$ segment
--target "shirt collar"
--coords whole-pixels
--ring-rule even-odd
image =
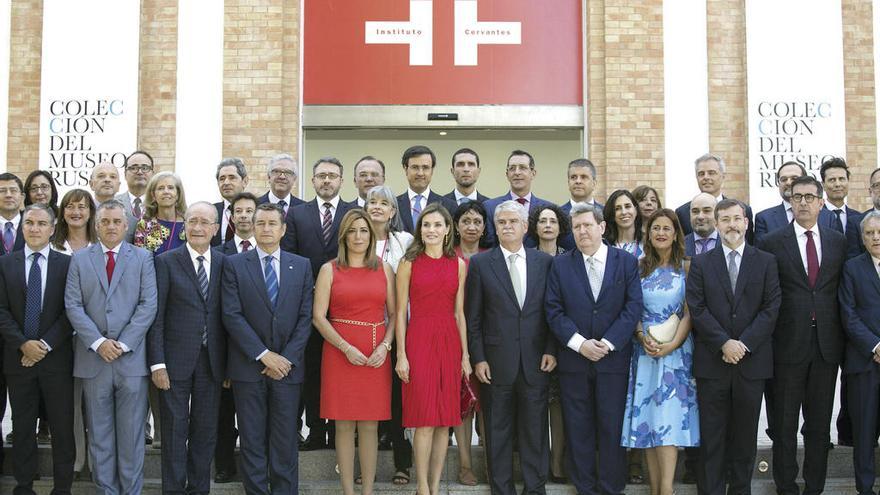
[[[275,204],[282,200],[283,199],[286,203],[286,205],[290,206],[291,204],[291,196],[290,192],[285,198],[279,198],[270,190],[268,193],[268,198],[270,203]]]
[[[722,201],[724,199],[725,199],[723,194],[722,193],[718,193],[720,194],[714,199],[716,199],[716,203]]]
[[[43,257],[43,258],[48,259],[49,254],[50,250],[50,244],[47,244],[44,248],[38,251]],[[25,243],[24,250],[25,258],[27,259],[29,257],[35,252]]]
[[[515,201],[519,199],[521,197],[510,191],[509,193],[509,197],[510,199]],[[530,192],[521,198],[525,199],[528,203],[531,203],[532,199],[532,193]]]
[[[357,205],[362,208],[366,206],[366,201],[365,199],[358,196],[356,200],[357,201]]]
[[[453,191],[456,202],[459,202],[463,198],[467,198],[472,201],[477,201],[478,197],[476,189],[469,195],[462,194],[456,187]]]
[[[234,239],[235,245],[236,247],[240,246],[242,241],[246,240],[238,235],[239,234],[234,234]],[[251,237],[247,239],[250,243],[251,247],[255,247],[256,243],[255,239],[252,235]]]
[[[19,212],[16,216],[11,219],[7,219],[4,217],[0,217],[0,230],[4,229],[7,222],[11,222],[13,225],[13,229],[17,229],[21,219],[21,213]]]
[[[505,260],[509,260],[510,255],[516,254],[524,259],[526,258],[526,253],[524,245],[521,245],[520,249],[515,253],[507,250],[503,247],[499,245]]]
[[[783,199],[782,204],[784,211],[788,212],[787,211],[792,209],[792,206],[790,202],[784,200]]]
[[[871,256],[875,270],[879,269],[878,268],[878,264],[880,264],[880,259],[877,258],[873,256]]]
[[[807,230],[800,225],[797,221],[792,222],[794,227],[795,233],[797,237],[804,237]],[[818,241],[819,237],[819,231],[818,222],[809,230],[813,232],[814,241]]]
[[[847,204],[845,202],[842,207],[838,207],[827,201],[825,203],[825,208],[832,212],[834,211],[838,211],[838,210],[843,212],[846,213]]]
[[[115,254],[119,253],[125,241],[122,241],[114,248],[112,250]],[[103,244],[103,242],[99,242],[100,245],[102,250],[102,253],[105,254],[109,251],[111,251],[111,249],[110,249]]]
[[[421,194],[423,200],[422,207],[425,208],[425,202],[429,197],[431,193],[430,187],[427,187],[422,193],[418,193],[414,192],[410,187],[407,191],[411,205],[413,202],[416,195]]]
[[[188,242],[185,244],[193,263],[198,263],[197,257],[202,256],[205,258],[205,262],[210,263],[211,259],[211,251],[210,246],[204,254],[199,254]]]
[[[709,235],[709,236],[705,237],[699,236],[695,231],[694,234],[694,238],[696,242],[696,240],[709,239],[713,239],[717,240],[718,238],[718,234],[717,230],[713,230]]]
[[[227,201],[229,200],[224,199],[223,202],[223,211],[225,212],[229,210],[231,206],[231,202]]]
[[[603,241],[600,245],[598,250],[592,255],[593,259],[597,261],[603,265],[606,264],[607,257],[608,253],[608,248]],[[589,256],[581,252],[585,263],[590,256]]]
[[[323,207],[324,203],[330,203],[333,210],[336,210],[340,201],[340,197],[337,195],[332,198],[328,201],[323,201],[320,197],[316,197],[315,199],[319,207],[319,209]]]
[[[722,243],[723,252],[725,259],[727,259],[731,251],[736,251],[739,255],[739,259],[741,260],[743,256],[744,250],[746,244],[744,240],[739,246],[739,247],[734,250],[730,249],[729,247]]]
[[[144,197],[142,196],[137,196],[133,195],[130,191],[127,193],[129,197],[130,202],[133,206],[135,199],[139,199],[141,200],[141,204],[143,207],[144,201]]]
[[[258,246],[254,245],[254,247],[256,250],[259,258],[261,262],[266,256],[271,254],[272,257],[280,262],[280,252],[281,252],[280,248],[275,250],[273,253],[267,253]]]
[[[579,206],[577,205],[591,206],[595,206],[595,199],[593,198],[587,201],[577,201],[572,198],[570,198],[569,202],[572,207]]]

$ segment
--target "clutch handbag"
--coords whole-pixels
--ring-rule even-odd
[[[673,313],[666,321],[657,325],[648,326],[647,333],[652,339],[658,343],[663,344],[671,342],[674,339],[680,320],[677,314]]]

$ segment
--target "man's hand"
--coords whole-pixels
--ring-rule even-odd
[[[597,362],[606,356],[609,352],[608,347],[600,341],[593,339],[587,339],[581,345],[579,351],[581,355],[594,362]]]
[[[279,380],[287,376],[290,372],[292,368],[291,364],[287,359],[280,355],[269,350],[260,360],[267,368],[262,372],[274,379]]]
[[[729,364],[737,364],[745,355],[747,351],[745,345],[741,342],[730,338],[721,348],[723,355],[723,361]]]
[[[123,352],[121,346],[115,341],[111,339],[107,339],[102,342],[97,351],[100,356],[106,363],[110,363],[122,356]]]
[[[20,346],[20,349],[23,355],[23,358],[27,358],[28,362],[33,363],[29,365],[32,366],[41,360],[47,355],[48,351],[42,342],[35,340],[29,340]],[[24,359],[22,363],[24,366]]]
[[[491,384],[491,372],[489,364],[485,361],[482,361],[475,364],[474,371],[477,378],[481,383],[487,384]]]
[[[151,377],[154,384],[158,389],[166,391],[170,389],[170,379],[166,368],[161,368],[152,372]]]
[[[549,373],[555,369],[557,362],[555,356],[547,354],[543,354],[541,362],[541,371]]]

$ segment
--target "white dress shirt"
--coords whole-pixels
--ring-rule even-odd
[[[594,197],[587,201],[577,201],[572,198],[570,198],[569,203],[571,205],[572,209],[578,206],[589,206],[594,207],[596,206]]]
[[[270,190],[268,193],[268,199],[271,204],[276,204],[283,199],[287,205],[284,207],[285,215],[292,206],[292,194],[288,193],[288,195],[284,198],[279,198]]]
[[[280,257],[281,249],[276,249],[275,253],[267,253],[255,245],[254,247],[257,251],[261,271],[265,274],[265,265],[264,258],[271,255],[273,258],[271,262],[275,273],[280,293],[281,282],[280,277],[281,273],[280,266]],[[264,349],[254,360],[259,361],[263,356],[269,352],[269,349]],[[338,195],[335,199],[339,201]]]
[[[47,271],[48,257],[51,250],[49,243],[44,248],[38,251],[41,256],[39,259],[38,263],[41,273],[41,303],[45,303],[45,293],[47,281]],[[33,261],[31,256],[34,252],[27,244],[24,246],[25,264],[25,283],[27,284],[29,279],[30,271]],[[42,338],[39,342],[43,343],[46,349],[51,352],[52,348]]]
[[[604,276],[608,253],[608,247],[602,242],[599,248],[592,257],[601,280],[604,280]],[[579,353],[581,346],[587,339],[577,332],[567,341],[567,347]],[[613,352],[615,349],[614,344],[602,337],[601,341]],[[589,265],[588,256],[582,253],[583,259],[587,273],[589,272]],[[594,294],[594,298],[598,299],[599,294]]]
[[[423,209],[427,206],[427,201],[431,193],[430,187],[428,187],[421,193],[417,193],[410,188],[407,189],[407,192],[410,203],[410,208],[412,208],[415,203],[415,199],[414,199],[417,195],[421,195],[422,198],[420,204],[421,208]]]
[[[846,204],[839,208],[829,202],[825,202],[825,206],[834,216],[838,216],[834,212],[839,210],[841,212],[839,216],[843,228],[845,233],[847,229],[847,215]]]
[[[737,275],[740,273],[743,257],[744,252],[745,242],[743,242],[734,250],[729,248],[729,247],[722,243],[722,248],[724,256],[725,265],[729,265],[729,256],[730,252],[735,251],[738,253],[737,262]]]
[[[461,199],[466,198],[471,201],[478,201],[478,195],[476,189],[467,195],[462,194],[456,187],[453,191],[454,196],[457,204],[461,204]]]
[[[322,200],[320,197],[316,197],[317,207],[318,205],[319,220],[319,224],[323,224],[323,217],[325,211],[324,204],[329,202],[331,206],[330,208],[331,216],[331,223],[334,221],[340,200],[340,198],[338,195],[327,201]],[[260,259],[262,260],[262,255]]]
[[[253,236],[247,239],[242,238],[238,234],[234,234],[234,240],[237,254],[242,252],[242,248],[241,244],[243,240],[247,240],[250,244],[250,249],[256,248],[256,242]]]
[[[366,200],[365,199],[358,196],[356,201],[359,208],[364,208],[366,204]]]
[[[108,248],[102,243],[100,243],[100,246],[104,255],[105,267],[107,261],[109,258],[108,251],[112,251],[114,255],[114,259],[117,264],[119,260],[119,253],[122,243],[119,244],[114,248],[112,250]],[[108,340],[104,337],[100,337],[92,343],[90,347],[93,351],[97,352],[98,349],[105,340]],[[122,342],[118,342],[120,345],[124,353],[131,352],[127,345]]]
[[[505,262],[508,266],[508,270],[510,270],[510,264],[509,259],[511,255],[516,254],[517,256],[514,262],[519,273],[520,277],[520,290],[523,295],[523,300],[525,300],[527,284],[526,254],[524,246],[521,245],[519,250],[515,253],[507,250],[502,246],[499,246],[504,257]]]
[[[790,223],[792,222],[794,218],[794,214],[792,210],[792,206],[790,202],[783,200],[782,205],[785,210],[785,211],[787,218],[787,222]]]
[[[798,245],[805,273],[809,273],[807,261],[807,239],[806,230],[796,222],[793,223]],[[817,223],[810,229],[813,233],[813,239],[815,244],[818,264],[821,266],[822,253],[821,246],[819,228]]]
[[[521,197],[517,195],[511,190],[509,193],[509,199],[513,200],[518,202],[518,199],[521,198],[525,199],[526,202],[523,206],[528,210],[531,204],[533,196],[531,192]]]

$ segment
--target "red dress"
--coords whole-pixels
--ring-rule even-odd
[[[352,365],[341,351],[325,340],[322,352],[320,414],[322,418],[337,420],[368,421],[387,420],[391,418],[391,360],[389,356],[380,368]],[[386,276],[381,266],[375,270],[367,268],[338,268],[334,262],[333,278],[330,294],[328,318],[335,329],[345,341],[358,349],[368,358],[385,336]]]
[[[455,318],[455,301],[459,283],[458,276],[458,257],[444,257],[437,259],[422,254],[413,262],[409,293],[410,316],[406,334],[406,352],[410,367],[410,383],[402,383],[402,422],[404,427],[446,427],[461,425],[460,403],[462,350],[460,337]]]

